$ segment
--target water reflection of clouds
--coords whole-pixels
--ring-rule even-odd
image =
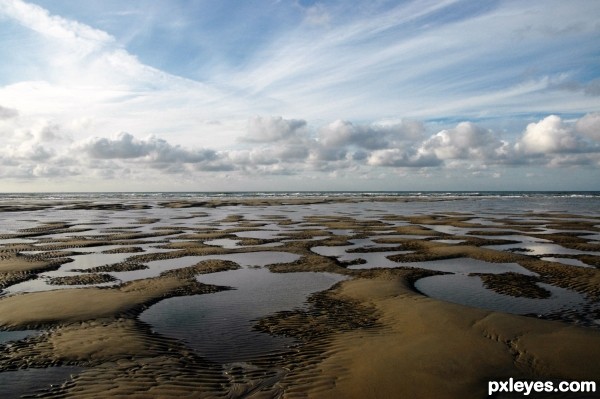
[[[493,245],[484,247],[502,251],[523,249],[526,251],[517,251],[530,255],[549,255],[553,254],[574,255],[589,254],[594,255],[599,253],[595,251],[583,251],[574,249],[566,248],[557,244],[527,242],[523,242],[515,244]]]

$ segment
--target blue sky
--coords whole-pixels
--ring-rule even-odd
[[[226,190],[600,190],[600,1],[367,1],[363,2],[275,0],[236,1],[62,0],[0,0],[0,140],[0,191],[177,190],[191,191]]]

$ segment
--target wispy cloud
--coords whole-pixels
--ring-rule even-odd
[[[236,2],[200,3],[169,2],[168,6],[154,1],[136,9],[123,2],[91,2],[89,12],[69,2],[69,18],[60,14],[67,2],[60,0],[47,5],[51,11],[24,0],[0,0],[0,16],[10,34],[0,35],[0,56],[13,67],[0,69],[0,135],[7,143],[0,151],[3,178],[44,179],[92,176],[98,180],[136,179],[149,174],[262,179],[261,175],[300,177],[302,185],[325,177],[351,183],[353,178],[379,181],[382,187],[406,173],[442,175],[454,169],[498,176],[507,168],[599,168],[599,111],[597,43],[600,26],[593,17],[600,12],[599,3],[586,1],[497,1],[489,2],[421,0],[356,4],[338,1],[302,6],[296,2],[267,2],[261,7]]]

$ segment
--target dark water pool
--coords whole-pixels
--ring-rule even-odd
[[[40,390],[48,388],[53,385],[60,385],[65,382],[70,380],[72,376],[81,372],[84,368],[68,366],[61,366],[63,367],[34,368],[0,372],[0,398],[5,399],[17,399],[24,395],[33,395]]]
[[[250,360],[259,356],[283,350],[293,343],[291,339],[283,337],[276,337],[253,330],[253,326],[258,319],[276,312],[301,307],[311,293],[325,290],[345,278],[335,274],[306,272],[277,274],[262,268],[245,268],[237,270],[215,273],[198,277],[199,282],[233,287],[236,289],[212,294],[172,298],[162,301],[140,314],[140,320],[151,325],[154,330],[163,335],[182,340],[200,355],[210,360],[223,364]]]
[[[584,296],[574,291],[546,284],[538,284],[552,293],[551,297],[544,299],[534,299],[500,294],[485,288],[479,276],[469,276],[465,274],[451,274],[427,277],[419,280],[415,283],[415,287],[425,295],[450,302],[491,310],[517,314],[544,314],[579,308],[587,303]]]

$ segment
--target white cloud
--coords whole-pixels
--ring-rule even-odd
[[[568,167],[572,168],[589,167],[596,167],[600,166],[600,153],[586,153],[582,154],[557,154],[549,159],[546,166],[553,168],[563,168]]]
[[[594,54],[598,26],[588,18],[599,7],[588,2],[566,3],[553,1],[544,6],[538,3],[502,2],[460,10],[463,2],[407,1],[378,12],[376,7],[348,5],[355,9],[333,8],[331,27],[317,31],[295,29],[274,41],[235,74],[227,76],[234,85],[256,94],[268,96],[286,107],[284,112],[293,112],[306,118],[341,119],[353,118],[367,120],[394,116],[401,109],[403,116],[428,119],[447,116],[478,117],[489,113],[513,116],[525,112],[546,112],[551,108],[584,113],[599,106],[600,102],[581,93],[565,93],[556,89],[557,81],[576,77],[579,72],[563,60]],[[539,32],[565,32],[551,39]],[[590,60],[584,69],[593,68]],[[556,57],[556,51],[561,51],[562,57]]]
[[[279,29],[276,35],[262,35],[254,50],[236,49],[244,55],[231,68],[224,68],[217,53],[196,60],[212,67],[204,67],[203,81],[188,79],[152,67],[140,61],[144,56],[122,46],[125,40],[76,21],[54,15],[40,7],[17,0],[1,1],[0,14],[40,34],[39,41],[29,51],[37,56],[31,62],[35,80],[16,80],[0,89],[0,103],[26,113],[49,116],[62,123],[78,119],[95,121],[76,134],[77,139],[119,130],[157,134],[168,131],[171,142],[223,149],[240,137],[239,125],[247,122],[248,114],[299,115],[306,125],[339,119],[339,124],[323,127],[322,145],[341,145],[373,150],[398,146],[409,128],[377,125],[369,121],[401,115],[427,119],[459,114],[463,117],[494,112],[504,115],[559,109],[578,114],[597,106],[600,100],[578,93],[548,93],[558,75],[571,77],[572,71],[551,71],[524,76],[532,65],[495,58],[500,54],[518,53],[518,60],[525,60],[540,32],[545,30],[586,37],[595,29],[587,23],[576,32],[565,28],[585,20],[596,7],[590,3],[577,3],[577,7],[554,1],[551,7],[500,3],[481,12],[452,20],[438,19],[448,6],[454,12],[455,2],[407,1],[382,10],[379,4],[363,5],[312,6],[305,9],[308,19]],[[249,121],[244,141],[259,143],[287,139],[292,135],[303,135],[304,126],[290,126],[291,120],[259,120]],[[199,130],[200,121],[214,118],[223,120],[223,126]],[[535,63],[556,59],[553,52],[540,48]],[[515,44],[513,33],[524,26],[530,27]],[[24,50],[14,48],[15,59],[30,60]],[[179,27],[174,30],[184,38],[192,17],[188,16],[186,29]],[[327,22],[327,26],[307,26],[309,20]],[[563,19],[548,18],[547,12],[562,14]],[[486,74],[474,73],[480,67],[485,67]],[[152,47],[157,47],[166,45],[158,40]],[[584,41],[578,51],[585,53]],[[166,23],[153,20],[148,23]]]
[[[305,18],[305,22],[310,25],[319,26],[326,26],[330,23],[331,17],[328,11],[323,4],[316,4],[307,8],[305,12],[306,13]]]
[[[329,162],[338,161],[346,159],[347,151],[345,148],[327,147],[322,147],[317,144],[312,147],[310,154],[309,161],[314,162],[328,161]]]
[[[8,108],[1,106],[0,107],[0,120],[2,120],[14,118],[18,116],[18,112],[16,109]]]
[[[395,149],[378,150],[373,152],[368,158],[367,163],[372,166],[401,167],[431,167],[438,166],[443,162],[433,154],[428,154],[410,153],[397,148]]]
[[[555,115],[551,115],[536,123],[530,123],[527,127],[522,137],[517,144],[517,149],[529,154],[539,154],[569,152],[575,152],[581,148],[582,144],[573,133],[571,128],[564,125],[560,117]]]
[[[596,141],[600,141],[600,112],[586,114],[585,116],[578,120],[575,126],[576,131]]]
[[[265,117],[257,116],[248,120],[247,130],[247,134],[241,138],[243,141],[254,142],[267,142],[267,143],[295,138],[299,138],[305,133],[306,121],[302,120],[289,119],[285,119],[281,117]]]
[[[38,162],[45,161],[49,159],[54,155],[54,150],[47,148],[40,144],[35,142],[24,142],[19,146],[13,149],[12,154],[13,158],[22,159]],[[9,153],[10,155],[10,148]]]
[[[466,160],[482,160],[486,161],[495,160],[507,156],[509,151],[508,143],[500,140],[494,133],[487,129],[482,128],[470,122],[461,122],[455,128],[441,131],[423,143],[420,148],[420,151],[425,154],[434,154],[438,159],[445,160],[455,160],[459,159]]]
[[[49,142],[65,140],[66,138],[62,128],[56,123],[44,120],[45,121],[40,121],[34,125],[29,133],[33,141],[38,142]]]
[[[508,2],[462,7],[463,2],[419,0],[391,3],[313,5],[302,9],[304,18],[293,8],[295,18],[269,21],[272,31],[265,29],[248,48],[234,46],[240,32],[259,32],[258,27],[228,30],[226,55],[219,40],[208,49],[190,46],[190,58],[180,57],[203,71],[177,77],[178,68],[161,70],[141,61],[153,58],[150,50],[163,51],[169,45],[157,35],[151,49],[142,32],[130,43],[125,36],[134,31],[120,27],[109,34],[92,26],[108,26],[88,14],[89,25],[55,15],[40,7],[20,0],[0,0],[0,18],[7,19],[18,37],[0,36],[0,55],[10,67],[2,69],[0,92],[0,160],[2,177],[46,178],[79,175],[102,179],[136,179],[168,184],[175,179],[229,175],[243,182],[249,176],[298,174],[301,179],[356,175],[446,173],[494,176],[501,166],[597,168],[600,151],[600,98],[591,60],[597,49],[598,24],[591,16],[597,14],[599,5],[588,1],[536,3]],[[589,114],[573,122],[553,115],[531,124],[517,137],[523,123],[511,121],[508,131],[492,130],[467,121],[452,127],[446,122],[428,124],[400,117],[447,120],[493,117],[493,121],[547,114],[548,109],[571,115]],[[154,33],[168,25],[170,38],[180,35],[181,43],[213,39],[215,31],[194,30],[193,16],[177,13],[178,17],[158,22],[156,7],[148,29]],[[277,116],[258,116],[248,119],[249,115],[297,115],[299,120]],[[106,131],[136,132],[104,137]],[[163,65],[179,64],[179,56]],[[251,16],[249,25],[261,19]]]
[[[104,138],[92,138],[83,143],[80,147],[83,151],[87,152],[92,158],[105,159],[116,159],[139,158],[147,155],[151,149],[148,142],[136,140],[132,134],[121,132],[114,139]]]
[[[416,140],[422,138],[424,131],[423,125],[419,122],[415,121],[402,121],[398,123],[384,124],[356,125],[349,121],[337,120],[320,129],[319,134],[319,141],[323,146],[328,147],[353,146],[369,150],[382,149],[391,147],[410,140]]]
[[[5,178],[52,181],[81,181],[86,176],[103,184],[110,181],[149,181],[158,185],[181,181],[205,180],[227,175],[227,179],[246,182],[266,176],[296,176],[303,181],[325,179],[353,180],[351,176],[363,176],[366,182],[398,176],[427,176],[431,179],[445,175],[479,177],[505,176],[499,168],[508,165],[561,169],[593,169],[600,166],[600,147],[583,136],[583,131],[595,131],[597,114],[592,114],[567,122],[552,116],[529,125],[521,137],[511,141],[502,140],[496,132],[466,121],[425,137],[425,127],[416,121],[415,134],[404,134],[406,126],[398,123],[376,124],[353,124],[338,120],[317,128],[304,123],[279,117],[258,117],[259,125],[272,129],[258,134],[262,141],[244,141],[231,148],[218,150],[173,144],[169,140],[152,135],[141,138],[129,133],[120,133],[112,137],[96,137],[74,141],[68,146],[67,127],[56,123],[42,120],[27,121],[19,116],[8,124],[18,130],[13,140],[0,150],[1,177]],[[574,146],[561,144],[565,137],[578,144]],[[539,152],[540,146],[556,152]],[[378,175],[377,179],[365,177]]]
[[[289,144],[275,144],[263,147],[246,150],[233,150],[226,152],[228,158],[233,164],[241,166],[266,165],[303,162],[309,156],[309,150],[304,144]]]
[[[216,153],[212,150],[205,149],[189,150],[183,148],[179,146],[173,146],[163,139],[152,136],[146,139],[137,139],[131,134],[122,132],[112,139],[95,137],[87,140],[82,143],[75,146],[75,148],[86,152],[90,157],[100,159],[138,159],[152,164],[171,163],[198,163],[210,161],[216,159]]]
[[[13,18],[23,25],[46,36],[68,41],[72,43],[77,42],[87,47],[92,43],[97,43],[104,44],[113,42],[113,38],[105,32],[90,27],[72,20],[49,14],[49,12],[41,7],[18,0],[3,0],[0,4],[0,13]]]

